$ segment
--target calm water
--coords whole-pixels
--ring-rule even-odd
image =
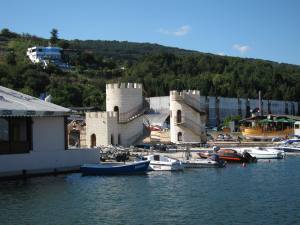
[[[300,224],[300,157],[289,156],[287,159],[261,162],[243,167],[239,165],[231,165],[223,169],[196,169],[177,173],[163,172],[152,172],[147,175],[110,177],[83,177],[78,173],[66,175],[35,178],[24,181],[10,181],[0,182],[0,224],[11,225],[28,224],[32,225],[81,224],[194,224]]]

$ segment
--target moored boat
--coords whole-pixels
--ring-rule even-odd
[[[228,162],[238,162],[242,163],[246,162],[247,163],[251,162],[255,162],[257,161],[255,157],[253,157],[247,152],[240,153],[233,149],[221,149],[219,150],[212,154],[218,154],[219,158],[224,160]],[[202,158],[208,158],[212,155],[211,153],[199,153],[199,156]]]
[[[158,171],[170,171],[183,170],[184,168],[181,161],[164,156],[158,155],[158,154],[156,155],[152,155],[144,156],[143,158],[147,160],[150,160],[149,169],[149,170]]]
[[[145,161],[141,161],[129,163],[123,164],[125,163],[109,163],[89,164],[85,164],[80,167],[80,171],[85,175],[115,175],[130,174],[143,173],[147,171],[150,163],[149,159]]]
[[[184,168],[213,168],[224,167],[226,163],[225,162],[224,160],[219,160],[217,161],[210,158],[202,159],[204,158],[201,158],[197,159],[193,159],[183,160],[182,163],[184,166]]]
[[[281,150],[285,152],[296,152],[300,153],[300,146],[297,142],[297,144],[293,143],[294,144],[290,144],[275,146],[274,148],[278,150]]]
[[[251,156],[256,158],[259,159],[281,159],[285,157],[285,155],[284,151],[278,150],[274,148],[273,148],[253,147],[251,148],[246,148],[234,149],[236,150],[242,154],[245,152],[248,152]]]

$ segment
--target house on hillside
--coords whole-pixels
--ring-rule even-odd
[[[69,66],[62,61],[62,53],[63,49],[62,48],[49,46],[50,47],[37,46],[33,46],[35,47],[28,48],[27,51],[26,55],[28,56],[32,63],[36,64],[39,63],[46,67],[51,63],[61,68],[62,69],[68,69]]]
[[[76,148],[68,149],[67,130],[67,116],[70,114],[71,110],[21,93],[4,87],[0,86],[0,177],[7,176],[12,176],[28,174],[44,173],[66,171],[79,169],[80,165],[87,163],[98,163],[100,155],[98,149],[80,149]]]

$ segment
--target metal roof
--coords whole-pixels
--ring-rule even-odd
[[[162,110],[162,111],[150,114],[144,114],[144,118],[148,120],[151,126],[152,125],[156,125],[163,126],[163,125],[166,120],[170,115],[170,114],[169,110]]]
[[[62,116],[70,114],[71,110],[57,105],[49,102],[46,102],[40,99],[18,92],[11,89],[0,86],[0,116]]]

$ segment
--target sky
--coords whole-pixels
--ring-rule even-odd
[[[43,37],[49,38],[51,28],[57,28],[59,32],[59,37],[65,39],[90,39],[113,40],[156,43],[169,46],[216,54],[252,58],[257,58],[300,65],[300,1],[294,0],[181,0],[60,0],[42,1],[38,0],[0,0],[0,29],[8,28],[12,31],[20,33],[28,33]]]

